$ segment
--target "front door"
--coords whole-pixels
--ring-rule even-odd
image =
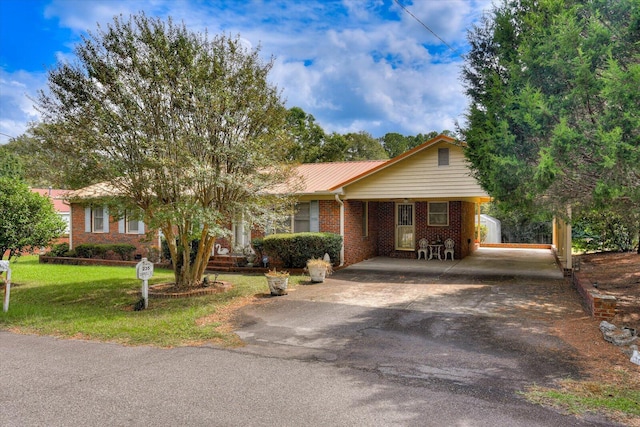
[[[414,211],[414,203],[396,203],[396,233],[395,243],[396,241],[395,250],[415,250],[415,242]]]

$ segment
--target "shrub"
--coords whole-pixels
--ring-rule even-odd
[[[76,247],[75,250],[77,257],[84,258],[96,258],[105,259],[118,258],[122,260],[132,260],[136,249],[135,245],[127,244],[81,244]]]
[[[284,267],[289,268],[304,268],[308,259],[315,258],[322,258],[326,252],[334,262],[339,259],[340,250],[342,245],[342,236],[331,233],[318,233],[304,232],[306,233],[284,234],[275,234],[267,236],[262,239],[262,246],[256,244],[256,239],[254,239],[254,248],[259,249],[263,253],[279,258],[282,262]]]
[[[50,256],[59,257],[66,256],[68,255],[64,255],[69,252],[69,244],[67,243],[59,243],[61,244],[57,244],[53,245],[49,253]]]

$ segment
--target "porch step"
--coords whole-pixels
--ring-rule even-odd
[[[246,263],[246,258],[243,256],[237,256],[232,255],[228,256],[211,256],[207,264],[207,270],[224,271],[229,271],[234,268],[235,268],[244,263]]]

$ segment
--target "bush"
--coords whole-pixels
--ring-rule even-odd
[[[102,259],[111,258],[110,254],[117,255],[117,258],[124,260],[132,260],[136,249],[135,245],[127,244],[81,244],[76,247],[75,250],[77,257],[84,258],[97,258]]]
[[[59,257],[67,256],[65,254],[69,252],[69,244],[67,243],[59,243],[61,244],[57,244],[53,245],[49,253],[50,256]]]
[[[283,234],[275,234],[264,237],[261,242],[256,243],[257,238],[253,240],[254,248],[265,254],[279,258],[283,263],[283,267],[288,268],[304,268],[308,259],[317,258],[322,258],[327,252],[334,263],[339,259],[340,251],[342,244],[342,236],[331,233],[317,233],[305,232],[307,233]]]

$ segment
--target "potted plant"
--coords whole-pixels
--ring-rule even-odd
[[[326,275],[330,275],[333,271],[331,262],[324,259],[312,259],[307,260],[307,268],[309,272],[311,278],[311,282],[316,283],[320,283],[324,281]]]
[[[275,296],[286,295],[289,277],[289,273],[286,271],[278,271],[274,270],[270,270],[264,274],[267,280],[271,295]]]

